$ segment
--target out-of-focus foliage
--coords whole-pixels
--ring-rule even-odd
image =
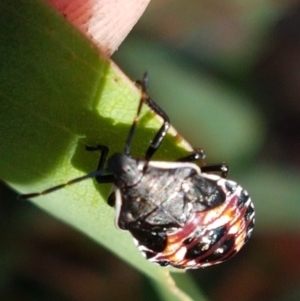
[[[299,168],[300,154],[299,96],[300,36],[298,32],[300,21],[300,10],[294,1],[196,1],[153,0],[142,19],[114,57],[120,66],[133,78],[139,77],[143,71],[148,70],[150,74],[150,95],[168,111],[175,126],[193,145],[205,148],[208,163],[226,161],[231,168],[230,177],[242,184],[251,194],[257,210],[257,222],[251,239],[245,248],[233,259],[221,265],[188,273],[192,274],[212,301],[300,300],[299,284],[300,274],[299,248],[300,180]],[[1,299],[11,301],[12,297],[31,296],[31,300],[97,300],[100,293],[105,300],[158,300],[147,280],[78,234],[27,205],[14,202],[15,195],[4,190],[1,199],[2,224],[1,233]],[[34,261],[26,261],[27,256],[33,257]]]

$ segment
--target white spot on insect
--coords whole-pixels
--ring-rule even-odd
[[[194,267],[196,265],[196,261],[195,260],[191,260],[187,262],[187,267],[191,267],[189,266]]]
[[[204,236],[201,241],[202,244],[203,242],[208,249],[209,247],[209,246],[211,243],[211,238],[207,236]],[[204,249],[202,248],[202,250],[206,250]]]
[[[186,183],[183,183],[182,188],[182,189],[184,192],[188,192],[189,191],[191,187],[190,188],[190,184]]]
[[[201,251],[205,251],[209,249],[210,244],[206,244],[202,246]]]
[[[220,254],[222,254],[224,251],[224,249],[220,247],[221,248],[216,249],[215,253]]]
[[[132,219],[132,214],[131,213],[127,213],[127,215],[126,215],[129,220]]]
[[[177,261],[180,261],[184,259],[185,257],[186,251],[187,253],[187,249],[186,247],[182,247],[175,253],[175,257]]]
[[[227,224],[230,220],[231,218],[227,215],[219,215],[221,214],[217,211],[219,210],[210,210],[212,211],[208,211],[205,217],[205,223],[210,225],[208,227],[208,228],[213,229],[220,227]]]
[[[239,226],[238,228],[235,224],[235,226],[231,226],[228,232],[228,234],[234,234],[238,233],[239,229]]]

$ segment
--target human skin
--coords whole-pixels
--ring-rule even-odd
[[[101,52],[105,55],[109,57],[115,52],[141,16],[145,10],[150,1],[151,0],[46,0],[58,10],[72,23],[82,32],[95,43]]]

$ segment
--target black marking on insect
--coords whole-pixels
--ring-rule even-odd
[[[129,132],[123,153],[115,153],[108,159],[106,168],[104,167],[108,153],[108,147],[101,145],[94,147],[85,147],[90,151],[101,151],[97,170],[89,174],[43,191],[39,193],[33,193],[19,196],[24,199],[30,198],[56,191],[68,185],[93,177],[100,183],[114,183],[114,190],[108,199],[108,204],[115,207],[115,223],[118,228],[129,231],[132,235],[138,248],[148,260],[163,266],[172,266],[178,268],[196,268],[208,266],[222,262],[230,258],[238,252],[251,235],[254,225],[254,209],[253,204],[246,190],[234,182],[226,179],[228,172],[228,167],[223,164],[199,166],[191,161],[201,161],[204,157],[202,150],[196,150],[189,155],[172,162],[156,161],[150,161],[153,155],[159,147],[171,125],[168,115],[147,95],[148,78],[146,73],[143,80],[137,82],[142,94],[137,113]],[[142,106],[145,102],[154,112],[162,117],[164,122],[148,148],[143,159],[132,158],[130,150]],[[221,176],[211,174],[215,172],[220,172]]]

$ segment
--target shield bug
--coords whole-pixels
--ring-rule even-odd
[[[254,224],[254,206],[246,190],[235,182],[227,179],[228,167],[223,164],[212,165],[196,164],[192,161],[203,162],[204,156],[202,151],[196,150],[189,155],[171,162],[163,161],[152,161],[151,159],[163,140],[170,126],[169,116],[147,94],[148,78],[146,73],[143,80],[136,82],[141,89],[141,97],[136,116],[131,126],[123,152],[114,154],[106,161],[109,150],[107,146],[86,147],[88,151],[101,151],[97,170],[82,177],[74,179],[66,183],[50,188],[39,193],[33,193],[19,196],[24,199],[31,198],[49,193],[74,183],[93,177],[100,183],[113,183],[114,187],[113,192],[109,197],[108,204],[115,207],[115,222],[118,229],[126,230],[131,233],[138,248],[149,261],[164,266],[170,266],[183,269],[204,267],[223,262],[236,254],[250,237]],[[130,149],[142,107],[144,103],[163,119],[163,124],[153,139],[142,159],[132,158]]]

